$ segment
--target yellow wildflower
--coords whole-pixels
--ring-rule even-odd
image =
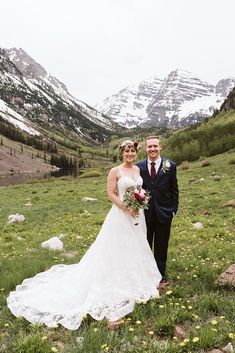
[[[183,341],[184,343],[188,343],[190,340],[187,338],[186,337]]]
[[[199,337],[194,337],[192,340],[193,343],[195,343],[199,341]]]
[[[170,290],[166,292],[166,295],[171,295],[173,292]]]

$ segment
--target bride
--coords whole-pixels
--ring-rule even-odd
[[[107,319],[109,328],[118,326],[122,318],[133,311],[136,302],[145,301],[159,296],[157,288],[161,279],[155,260],[147,241],[144,215],[142,210],[138,213],[132,209],[124,207],[123,196],[127,188],[143,184],[139,172],[139,168],[134,163],[137,153],[138,143],[128,140],[122,143],[119,148],[123,163],[111,169],[107,179],[107,194],[113,205],[107,216],[95,241],[82,258],[79,263],[70,265],[56,265],[44,272],[37,274],[34,278],[26,279],[11,292],[7,299],[7,304],[12,313],[17,317],[22,316],[32,323],[43,323],[50,327],[58,323],[71,330],[77,329],[81,324],[83,318],[87,313],[96,320]],[[138,225],[135,224],[138,216]]]

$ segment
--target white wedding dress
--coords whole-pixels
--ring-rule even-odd
[[[22,316],[32,323],[43,323],[50,327],[58,323],[71,330],[77,329],[80,325],[84,316],[88,314],[96,320],[106,318],[111,321],[118,320],[133,311],[135,302],[145,301],[159,296],[157,288],[159,284],[161,277],[147,240],[144,216],[143,211],[138,218],[138,225],[135,225],[135,220],[121,209],[113,205],[107,216],[95,241],[82,258],[79,263],[70,265],[56,265],[44,272],[38,274],[32,278],[24,280],[22,284],[17,286],[15,291],[11,291],[7,299],[7,304],[12,313],[17,317]],[[143,184],[140,175],[136,181],[127,176],[122,176],[118,181],[119,198],[122,198],[127,187]]]

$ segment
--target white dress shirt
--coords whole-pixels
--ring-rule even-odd
[[[155,165],[156,175],[158,172],[158,170],[160,166],[161,162],[161,157],[158,158],[158,159],[154,161],[155,163]],[[153,161],[152,161],[148,159],[148,169],[150,176],[151,174],[151,164]]]

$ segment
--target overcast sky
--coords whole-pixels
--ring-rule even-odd
[[[72,94],[92,105],[113,94],[128,85],[133,84],[154,75],[163,78],[172,70],[179,68],[190,71],[203,80],[213,84],[222,78],[235,76],[234,16],[235,12],[235,0],[229,0],[49,0],[34,1],[30,0],[0,0],[0,47],[7,48],[13,47],[22,48],[49,72],[65,83]]]

